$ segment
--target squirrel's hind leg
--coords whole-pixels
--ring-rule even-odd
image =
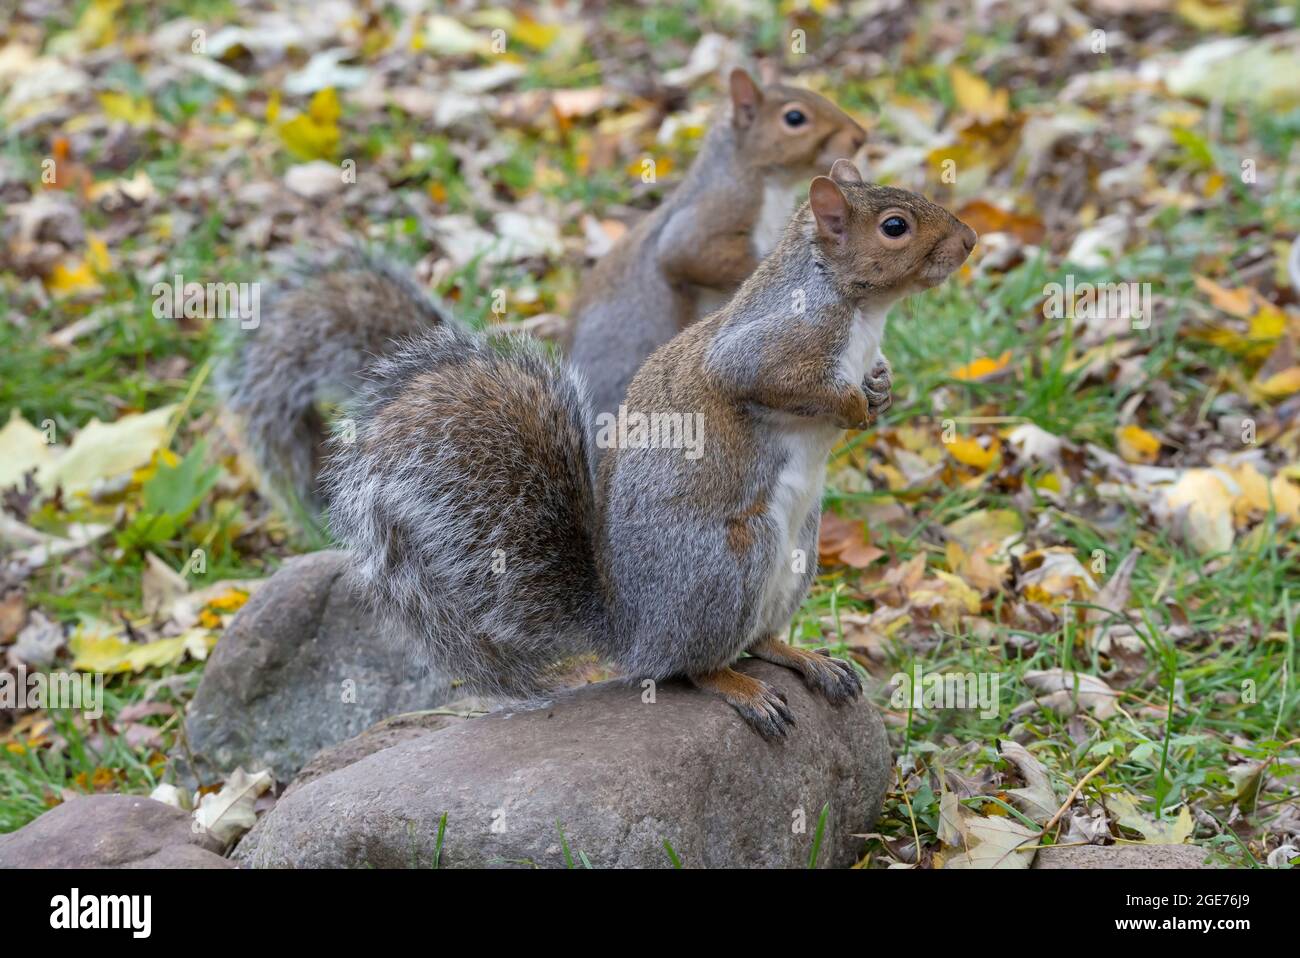
[[[839,704],[857,697],[861,692],[861,681],[851,664],[842,660],[833,658],[825,650],[811,651],[795,647],[773,636],[769,636],[756,643],[747,650],[750,655],[798,671],[813,689],[820,692],[833,704]]]
[[[711,672],[690,676],[690,681],[699,688],[716,693],[736,709],[749,725],[767,740],[785,736],[795,723],[793,714],[788,707],[784,694],[772,686],[728,667]]]

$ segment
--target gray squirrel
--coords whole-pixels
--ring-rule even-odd
[[[891,373],[879,349],[887,311],[893,301],[941,282],[966,260],[976,234],[944,209],[911,192],[864,183],[854,164],[839,159],[828,176],[816,177],[777,245],[723,308],[688,327],[651,355],[629,386],[626,402],[641,424],[635,435],[620,436],[596,469],[593,417],[580,375],[525,337],[487,339],[449,322],[437,325],[376,362],[354,410],[358,428],[353,442],[334,441],[325,476],[332,528],[351,555],[349,578],[362,599],[426,654],[430,663],[481,693],[528,699],[549,693],[565,661],[595,653],[631,680],[684,678],[723,697],[765,738],[784,736],[795,720],[780,690],[730,667],[745,653],[790,667],[834,703],[860,694],[860,680],[849,664],[782,641],[814,577],[826,457],[843,430],[865,428],[890,403]],[[699,416],[704,440],[695,457],[643,428],[656,417]]]
[[[344,250],[333,263],[301,263],[285,281],[273,289],[262,306],[263,318],[256,328],[236,333],[240,340],[218,369],[217,386],[226,407],[241,420],[240,436],[259,469],[262,491],[282,510],[310,529],[324,508],[318,477],[330,428],[319,408],[322,402],[346,402],[358,393],[367,364],[392,349],[392,343],[448,321],[444,312],[403,270],[361,250]]]
[[[660,205],[620,239],[584,278],[574,305],[568,352],[573,364],[585,376],[596,413],[615,413],[635,373],[650,354],[682,329],[721,306],[779,240],[807,182],[838,158],[854,154],[867,139],[863,128],[830,101],[810,91],[777,83],[761,87],[743,70],[735,68],[729,76],[729,100],[715,112],[703,144],[684,179]]]

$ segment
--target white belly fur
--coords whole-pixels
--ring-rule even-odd
[[[764,184],[762,201],[759,214],[752,233],[752,245],[755,256],[760,260],[766,257],[775,247],[781,238],[795,207],[796,187],[791,184],[770,181]]]
[[[800,534],[814,510],[820,511],[827,457],[842,431],[830,424],[791,417],[780,417],[778,427],[782,432],[785,460],[768,497],[768,514],[777,531],[779,551],[772,559],[763,591],[756,639],[786,630],[793,593],[802,586],[802,573],[795,571],[795,550],[801,548]],[[840,358],[840,370],[848,382],[862,382],[869,363],[875,364],[885,325],[885,313],[873,314],[856,312],[848,342]],[[804,556],[806,565],[815,562],[815,556]]]

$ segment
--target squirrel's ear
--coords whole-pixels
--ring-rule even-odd
[[[729,82],[731,99],[733,106],[733,124],[740,129],[745,129],[752,123],[757,114],[762,101],[762,94],[752,78],[744,69],[736,68],[731,72]]]
[[[825,176],[818,176],[812,180],[809,192],[809,203],[816,220],[819,232],[825,237],[841,244],[845,241],[847,234],[847,222],[849,214],[849,205],[838,185],[831,179]]]
[[[860,172],[854,163],[848,159],[841,158],[834,162],[830,171],[830,178],[841,184],[860,184],[864,182]]]

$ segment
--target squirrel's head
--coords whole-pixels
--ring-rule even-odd
[[[919,195],[900,189],[865,183],[853,162],[836,159],[829,176],[817,176],[809,187],[812,238],[837,285],[857,300],[886,303],[909,294],[938,285],[964,262],[977,242],[977,233],[946,210]]]
[[[825,98],[808,90],[777,84],[760,87],[746,71],[736,68],[730,75],[730,92],[733,124],[741,147],[740,155],[756,168],[775,171],[785,175],[809,177],[824,169],[838,157],[853,156],[866,141],[866,131],[849,116]]]

